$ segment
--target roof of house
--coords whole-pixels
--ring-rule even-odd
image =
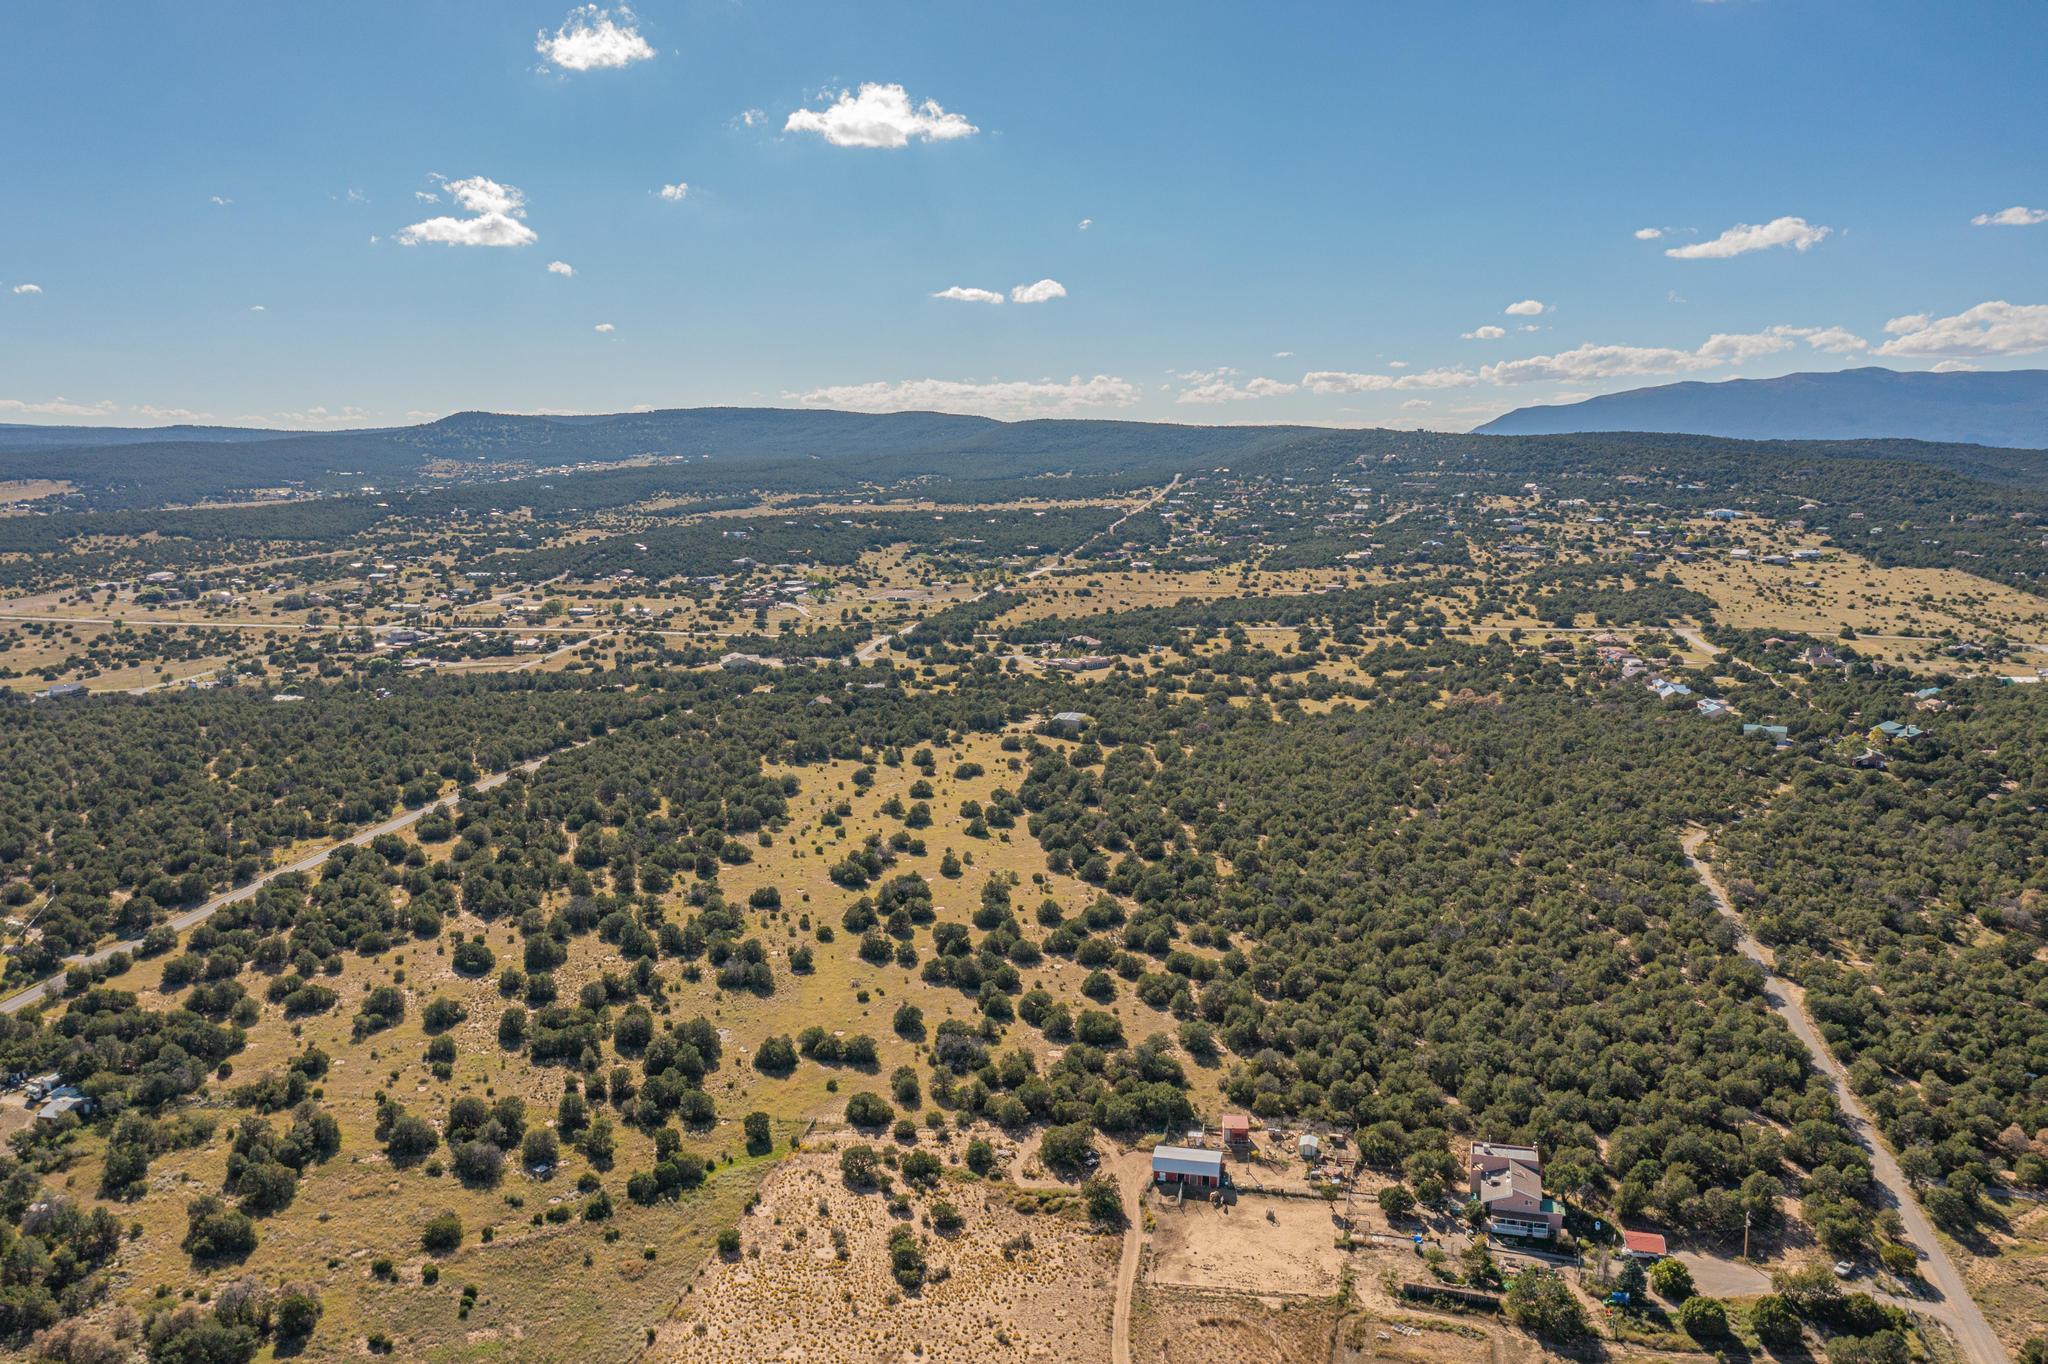
[[[1197,1148],[1163,1145],[1155,1148],[1152,1154],[1151,1168],[1155,1174],[1162,1173],[1192,1175],[1220,1176],[1224,1162],[1222,1152]]]
[[[1487,1174],[1482,1181],[1479,1200],[1484,1206],[1511,1197],[1522,1196],[1538,1203],[1543,1202],[1542,1181],[1535,1169],[1519,1160],[1512,1160],[1504,1169]]]
[[[1623,1230],[1623,1238],[1625,1247],[1629,1252],[1662,1256],[1667,1253],[1665,1238],[1659,1234],[1648,1232]]]
[[[1537,1148],[1532,1145],[1483,1141],[1473,1141],[1471,1149],[1472,1157],[1476,1160],[1482,1157],[1509,1159],[1540,1166],[1540,1155]]]
[[[1222,1129],[1225,1133],[1242,1132],[1249,1133],[1249,1116],[1242,1114],[1230,1114],[1223,1117],[1221,1123]]]

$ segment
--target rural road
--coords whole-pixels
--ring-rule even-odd
[[[289,874],[316,870],[336,848],[347,845],[361,846],[386,833],[394,833],[411,826],[436,807],[457,808],[462,797],[458,793],[361,830],[347,838],[323,844],[319,849],[265,872],[250,881],[230,889],[193,908],[171,917],[167,924],[180,933],[208,919],[223,908],[248,899],[273,880]],[[11,1015],[51,997],[62,985],[65,972],[59,972],[0,1000],[0,1014]],[[65,958],[67,967],[98,963],[120,951],[135,952],[141,945],[139,938],[111,943],[88,953]],[[475,790],[488,790],[504,783],[512,771],[533,772],[550,758],[568,749],[559,749],[509,769],[484,776],[473,784]]]
[[[1941,1320],[1955,1335],[1963,1354],[1975,1364],[2009,1364],[2010,1356],[1974,1302],[1894,1156],[1878,1134],[1865,1108],[1849,1087],[1845,1070],[1816,1030],[1805,1008],[1803,989],[1776,974],[1773,955],[1750,935],[1726,890],[1710,866],[1697,854],[1710,835],[1703,828],[1686,829],[1680,840],[1688,864],[1713,897],[1721,914],[1736,927],[1739,951],[1760,966],[1766,974],[1765,998],[1805,1047],[1830,1086],[1854,1136],[1870,1151],[1874,1178],[1893,1198],[1911,1242],[1921,1255],[1924,1277],[1937,1294],[1932,1300],[1893,1300]]]
[[[1117,1176],[1126,1221],[1112,1319],[1112,1364],[1131,1364],[1129,1336],[1132,1302],[1145,1232],[1140,1197],[1148,1177],[1149,1159],[1143,1152],[1133,1152],[1118,1162]]]

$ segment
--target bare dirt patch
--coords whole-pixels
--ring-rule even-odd
[[[1149,1282],[1165,1286],[1223,1289],[1269,1295],[1329,1296],[1337,1292],[1347,1257],[1335,1246],[1339,1230],[1332,1218],[1333,1206],[1319,1199],[1265,1197],[1242,1194],[1234,1205],[1216,1206],[1191,1198],[1177,1207],[1171,1200],[1148,1196],[1145,1209],[1152,1225]]]
[[[856,1364],[901,1364],[906,1361],[1108,1361],[1117,1241],[1069,1212],[1025,1212],[1033,1201],[1007,1185],[948,1177],[931,1194],[914,1196],[908,1220],[891,1214],[885,1194],[852,1192],[840,1177],[837,1147],[805,1151],[788,1159],[764,1185],[758,1206],[740,1222],[740,1254],[713,1261],[660,1333],[649,1358],[697,1361],[830,1360]],[[933,1280],[906,1293],[890,1275],[890,1232],[907,1225],[920,1240]],[[941,1198],[957,1207],[966,1225],[951,1236],[929,1226],[929,1208]]]

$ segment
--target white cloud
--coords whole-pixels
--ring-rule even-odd
[[[1884,328],[1893,338],[1878,347],[1878,354],[1888,356],[1994,356],[2026,354],[2048,349],[2048,305],[2015,305],[2002,301],[1987,301],[1954,316],[1933,318],[1921,313],[1892,319]]]
[[[75,402],[60,396],[49,400],[37,401],[14,399],[0,399],[0,415],[13,416],[53,416],[104,417],[115,410],[115,404],[106,400],[93,404]]]
[[[322,404],[304,410],[241,415],[237,420],[245,424],[288,429],[325,428],[329,429],[362,426],[368,422],[369,414],[356,406],[346,405],[337,410],[327,408]]]
[[[1994,213],[1980,214],[1972,218],[1972,224],[1979,226],[1999,225],[2004,226],[2030,226],[2048,222],[2048,210],[2021,206],[2013,206]]]
[[[1069,415],[1094,409],[1127,407],[1140,401],[1140,389],[1120,377],[1099,375],[1087,379],[1076,375],[1064,381],[956,381],[929,379],[832,386],[784,396],[805,406],[865,411],[937,410],[1009,419]]]
[[[1021,304],[1034,304],[1066,297],[1068,290],[1056,280],[1045,278],[1031,284],[1012,287],[1010,296],[1012,301]]]
[[[1472,340],[1496,340],[1508,335],[1504,329],[1496,325],[1485,325],[1477,328],[1473,331],[1461,334],[1461,339]]]
[[[217,194],[212,194],[209,200],[214,206],[226,206],[233,203],[233,199]]]
[[[1728,366],[1739,366],[1766,355],[1792,349],[1803,339],[1811,348],[1838,353],[1867,349],[1867,342],[1840,327],[1795,327],[1779,325],[1754,333],[1715,333],[1694,350],[1659,347],[1587,344],[1562,352],[1487,365],[1480,373],[1487,382],[1503,385],[1550,381],[1583,382],[1615,378],[1683,373]]]
[[[834,103],[821,110],[801,109],[788,114],[784,131],[818,133],[834,146],[901,149],[912,140],[941,141],[960,139],[977,133],[979,129],[960,114],[949,112],[930,99],[914,107],[901,84],[865,83],[854,93],[842,90]]]
[[[1000,292],[974,287],[952,286],[931,295],[934,299],[989,304],[1000,304],[1004,302],[1004,297]]]
[[[1789,247],[1802,254],[1827,237],[1832,228],[1809,224],[1803,217],[1783,216],[1761,225],[1740,223],[1728,229],[1713,240],[1667,249],[1664,254],[1674,259],[1721,259],[1776,247]]]
[[[265,305],[258,304],[250,307],[249,311],[253,313],[261,313],[266,311]]]
[[[437,216],[406,227],[397,236],[407,246],[425,243],[459,246],[514,247],[530,245],[539,238],[523,221],[525,200],[521,190],[478,176],[446,183],[445,188],[450,197],[474,217]]]
[[[1226,367],[1211,371],[1190,372],[1176,376],[1194,385],[1179,393],[1176,402],[1186,404],[1210,404],[1258,399],[1295,393],[1300,388],[1299,384],[1262,377],[1254,378],[1240,385],[1235,382],[1236,370]]]
[[[548,273],[572,278],[576,271],[569,263],[560,260],[550,261],[546,268]]]
[[[1653,240],[1660,239],[1664,234],[1662,229],[1655,227],[1646,227],[1635,230],[1634,235],[1637,240]]]
[[[736,115],[730,122],[732,126],[747,128],[755,127],[765,121],[767,117],[764,110],[757,108],[749,108]]]
[[[425,203],[436,203],[440,201],[437,193],[430,190],[414,190],[414,196],[417,201]]]
[[[597,324],[594,329],[597,333],[608,334],[615,332],[616,328],[613,324],[606,322]]]
[[[637,32],[637,21],[631,10],[621,5],[616,16],[594,3],[573,10],[552,37],[543,29],[537,37],[536,50],[549,62],[562,69],[581,72],[597,69],[619,69],[637,61],[655,58],[656,50]]]
[[[44,291],[40,286],[33,283],[24,283],[12,287],[11,292],[16,295],[41,295]]]
[[[1933,373],[1942,373],[1979,372],[1979,367],[1967,361],[1950,359],[1941,361],[1931,367]]]
[[[1401,406],[1402,410],[1420,410],[1429,408],[1433,406],[1432,400],[1421,398],[1413,398],[1402,401]]]
[[[657,192],[661,198],[668,201],[675,202],[685,199],[689,191],[687,182],[679,181],[672,184],[665,184],[659,187]]]
[[[1786,335],[1801,337],[1814,349],[1836,353],[1849,353],[1865,351],[1869,348],[1868,342],[1843,328],[1835,326],[1812,328],[1794,328],[1786,327],[1774,329]]]
[[[1079,230],[1087,231],[1093,226],[1093,218],[1083,218],[1078,225]]]
[[[165,408],[146,404],[136,406],[132,410],[135,414],[155,422],[170,423],[210,422],[214,419],[212,413],[181,408]]]
[[[365,203],[369,201],[366,193],[358,189],[351,188],[346,191],[345,196],[346,201],[352,203]]]
[[[1524,299],[1509,305],[1503,310],[1506,315],[1531,317],[1540,315],[1549,310],[1546,304],[1534,299]]]
[[[1429,390],[1463,387],[1477,382],[1478,376],[1469,370],[1460,368],[1437,368],[1412,374],[1392,375],[1330,371],[1310,372],[1303,377],[1302,386],[1318,394],[1339,394],[1392,391]]]
[[[1295,353],[1291,351],[1284,350],[1282,351],[1277,351],[1273,353],[1273,358],[1280,359],[1291,358]]]

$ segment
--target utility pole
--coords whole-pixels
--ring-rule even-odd
[[[1746,1262],[1750,1256],[1750,1248],[1751,1210],[1745,1208],[1744,1237],[1742,1257]]]

